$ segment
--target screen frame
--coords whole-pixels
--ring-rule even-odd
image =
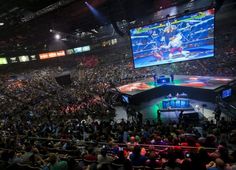
[[[174,63],[179,63],[191,61],[198,60],[206,59],[215,58],[215,52],[216,50],[215,45],[216,41],[215,40],[216,22],[216,11],[215,7],[206,7],[208,8],[203,8],[191,11],[192,12],[182,13],[175,15],[171,16],[171,17],[158,20],[151,22],[148,24],[143,24],[130,27],[128,32],[129,34],[129,42],[131,50],[133,68],[136,69],[142,69],[146,68],[159,66],[166,65],[170,65]],[[213,55],[212,57],[208,57],[196,59],[192,59],[181,61],[171,62],[160,64],[151,65],[147,66],[139,67],[135,67],[135,65],[133,53],[134,52],[132,47],[132,43],[131,34],[130,35],[131,30],[155,24],[162,23],[162,22],[178,18],[188,15],[190,15],[195,14],[199,12],[204,12],[209,10],[214,10],[214,18],[213,23],[214,21],[213,38],[214,36],[213,41],[214,48],[213,51]]]

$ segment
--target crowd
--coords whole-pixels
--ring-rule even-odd
[[[201,126],[197,127],[192,124],[180,123],[172,122],[168,124],[161,124],[147,121],[142,125],[131,122],[126,122],[123,120],[119,123],[111,121],[96,121],[92,122],[69,119],[65,122],[59,123],[49,120],[43,124],[38,122],[40,124],[31,124],[23,125],[18,122],[13,123],[12,127],[3,124],[2,137],[0,141],[0,148],[7,148],[1,151],[1,160],[5,161],[5,167],[7,163],[8,169],[14,169],[16,165],[28,165],[32,167],[39,167],[43,169],[80,169],[84,168],[91,169],[110,169],[121,168],[125,169],[140,168],[142,169],[147,168],[151,169],[158,168],[167,170],[172,169],[187,170],[191,169],[195,170],[209,170],[213,169],[222,170],[233,170],[235,167],[235,152],[229,153],[227,141],[227,132],[230,128],[230,124],[227,128],[226,123],[223,118],[218,125],[208,121],[202,122]],[[47,138],[37,138],[44,135]]]
[[[194,169],[198,170],[217,167],[233,169],[234,159],[234,154],[229,155],[227,145],[227,136],[226,132],[230,130],[230,126],[226,127],[223,119],[220,128],[216,126],[213,122],[205,122],[201,124],[202,130],[197,131],[194,125],[173,123],[167,125],[155,124],[155,122],[147,122],[142,125],[123,121],[119,123],[112,121],[114,116],[114,107],[109,94],[113,87],[119,85],[135,81],[146,76],[146,69],[140,70],[133,70],[129,63],[125,65],[122,63],[99,68],[84,68],[83,73],[76,69],[72,70],[72,77],[73,83],[67,87],[62,87],[57,84],[54,78],[55,74],[59,73],[63,70],[60,68],[43,69],[32,72],[25,72],[17,77],[1,77],[1,122],[0,129],[2,136],[0,143],[0,148],[5,148],[1,154],[1,159],[5,162],[3,166],[14,169],[18,164],[29,165],[33,167],[39,167],[43,169],[81,169],[86,167],[89,169],[114,169],[121,165],[124,169],[130,169],[139,166],[147,168],[180,169]],[[214,150],[205,150],[199,146],[213,148]],[[182,149],[187,146],[197,147],[193,149]],[[163,145],[164,147],[157,147],[154,145]],[[86,141],[90,143],[81,143],[81,141]],[[144,148],[141,144],[148,144]],[[38,137],[44,138],[41,141]],[[83,74],[84,78],[79,76]],[[122,77],[117,79],[113,77]],[[204,159],[198,158],[204,156]],[[103,142],[104,146],[99,142]]]
[[[127,52],[114,52],[111,56],[107,54],[104,58],[93,55],[89,56],[88,60],[84,57],[79,59],[77,67],[67,69],[63,67],[48,67],[24,71],[16,74],[7,73],[0,75],[0,131],[2,136],[0,140],[2,167],[15,170],[18,163],[25,164],[43,169],[63,170],[70,169],[81,169],[85,168],[92,169],[131,169],[135,167],[150,169],[159,168],[170,170],[234,170],[236,161],[235,152],[229,153],[228,146],[228,133],[233,129],[233,125],[222,119],[218,125],[208,121],[201,122],[197,125],[173,122],[169,124],[162,124],[148,121],[143,124],[132,122],[114,122],[115,112],[115,107],[118,101],[115,87],[137,81],[152,76],[153,72],[163,75],[177,74],[221,76],[235,76],[235,48],[229,43],[225,48],[216,50],[217,58],[178,63],[169,65],[139,69],[135,70],[129,58],[121,57],[116,61],[114,53],[123,54]],[[61,86],[55,81],[55,76],[65,71],[70,71],[72,82],[69,86]]]

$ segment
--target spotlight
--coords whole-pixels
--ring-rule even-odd
[[[55,34],[55,36],[54,36],[56,40],[59,40],[61,38],[60,34]]]
[[[3,26],[5,24],[2,22],[0,22],[0,26]]]
[[[108,22],[106,17],[102,14],[94,7],[86,1],[87,2],[84,2],[87,7],[90,11],[101,24],[106,24]]]

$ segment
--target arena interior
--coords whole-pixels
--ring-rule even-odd
[[[236,170],[236,30],[236,0],[86,0],[1,0],[0,13],[0,170],[139,170]]]

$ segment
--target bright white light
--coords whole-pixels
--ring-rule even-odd
[[[61,38],[60,34],[55,34],[55,39],[59,40]]]
[[[28,56],[19,56],[20,63],[21,62],[25,62],[29,61],[29,60]]]
[[[22,60],[24,63],[27,59],[26,56],[22,56]]]
[[[5,24],[2,22],[0,22],[0,26],[3,26]]]

